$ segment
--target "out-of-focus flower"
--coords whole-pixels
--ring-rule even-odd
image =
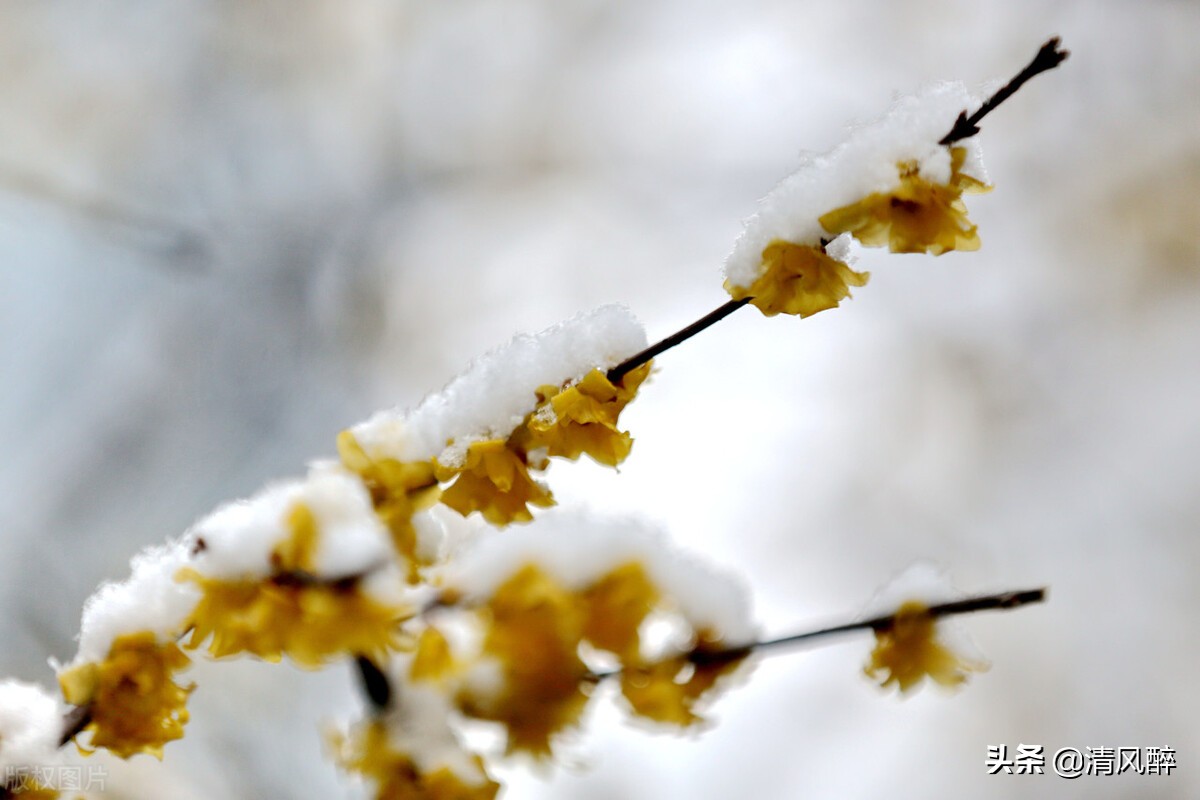
[[[513,440],[493,439],[471,443],[461,467],[437,465],[437,478],[442,481],[455,480],[442,493],[441,502],[465,516],[477,510],[491,523],[502,526],[515,521],[528,521],[533,518],[528,505],[547,507],[554,505],[553,497],[546,487],[531,477],[525,454],[514,446]]]
[[[762,252],[762,267],[758,277],[749,287],[741,287],[726,279],[725,288],[736,301],[747,298],[768,317],[782,313],[806,317],[821,311],[837,307],[842,300],[850,296],[850,286],[861,287],[866,285],[870,273],[857,272],[844,262],[828,255],[822,247],[796,244],[778,239],[771,242]]]
[[[491,800],[499,791],[500,785],[487,777],[480,759],[474,756],[473,763],[482,779],[475,783],[464,780],[457,772],[445,765],[429,771],[423,771],[413,756],[393,747],[385,721],[373,720],[355,727],[348,736],[334,735],[333,744],[339,762],[343,768],[362,775],[376,783],[375,800]]]
[[[577,722],[589,698],[580,687],[589,672],[578,653],[583,627],[583,612],[571,593],[532,564],[521,569],[498,588],[482,611],[487,621],[482,652],[499,663],[504,680],[495,692],[465,692],[459,697],[466,714],[502,723],[508,729],[508,751],[526,751],[538,756],[550,756],[550,737]]]
[[[632,439],[628,432],[620,431],[617,426],[620,413],[635,396],[639,387],[649,374],[651,366],[649,362],[630,371],[616,384],[611,383],[603,371],[594,368],[579,381],[564,388],[549,386],[539,387],[538,394],[542,402],[523,429],[528,435],[527,451],[545,448],[547,455],[575,460],[585,453],[599,463],[614,467],[620,464],[630,452]]]
[[[188,620],[192,632],[186,646],[193,649],[208,643],[207,650],[216,658],[247,652],[272,662],[286,655],[302,666],[318,667],[332,657],[351,654],[379,655],[397,646],[399,624],[409,612],[381,603],[363,591],[359,580],[323,582],[285,573],[255,581],[208,578],[189,568],[180,571],[180,578],[197,584],[203,594]]]
[[[410,668],[410,678],[414,681],[437,681],[450,675],[454,670],[456,665],[448,642],[444,635],[435,627],[430,626],[424,629],[418,638]]]
[[[90,747],[104,748],[123,758],[144,752],[161,758],[164,743],[182,738],[184,726],[189,718],[185,703],[194,686],[184,687],[174,682],[174,674],[190,665],[190,660],[174,642],[160,643],[153,632],[117,636],[105,661],[78,665],[59,674],[60,687],[67,702],[88,708],[89,721],[83,731],[91,733]]]
[[[374,459],[368,456],[351,431],[344,431],[338,436],[337,445],[342,464],[362,479],[370,494],[377,513],[389,530],[396,550],[408,560],[408,580],[413,583],[419,582],[418,567],[423,563],[419,555],[416,532],[411,519],[415,513],[433,506],[441,495],[432,462],[403,462],[389,458]]]
[[[970,672],[986,670],[988,666],[985,661],[957,653],[944,642],[939,640],[937,621],[923,602],[913,600],[903,603],[895,613],[890,626],[875,630],[876,645],[865,668],[865,673],[886,688],[895,683],[903,694],[918,686],[924,678],[928,677],[940,685],[950,688],[956,687],[963,683]]]
[[[946,184],[933,183],[921,176],[917,162],[905,162],[898,165],[900,185],[889,192],[873,193],[854,203],[830,211],[819,218],[820,224],[831,234],[849,233],[866,246],[888,246],[892,252],[941,254],[954,250],[972,251],[981,247],[976,227],[967,217],[967,209],[961,199],[963,192],[979,193],[991,190],[984,182],[960,171],[968,155],[965,147],[952,147],[951,152],[951,174]]]
[[[640,663],[640,630],[642,623],[659,602],[661,594],[641,564],[634,562],[615,568],[578,594],[584,612],[582,635],[593,647],[613,653],[624,666]]]
[[[644,666],[634,667],[627,666],[621,674],[621,692],[636,715],[659,722],[686,727],[704,720],[698,711],[701,705],[712,700],[717,682],[723,678],[733,674],[745,661],[749,651],[726,657],[721,651],[720,643],[701,633],[691,655],[684,655],[660,660]],[[705,654],[714,654],[706,659]]]

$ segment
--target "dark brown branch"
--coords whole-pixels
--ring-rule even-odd
[[[990,98],[976,111],[968,117],[966,110],[961,112],[950,132],[938,144],[948,145],[973,136],[979,133],[978,123],[989,113],[1014,94],[1027,82],[1038,74],[1055,68],[1069,56],[1069,51],[1061,50],[1059,37],[1053,37],[1042,46],[1031,62]]]
[[[382,713],[390,707],[393,694],[391,683],[387,676],[373,660],[362,654],[355,656],[355,662],[358,672],[361,686],[372,705],[376,713]]]
[[[691,663],[699,665],[714,665],[739,660],[755,652],[766,653],[775,652],[793,646],[804,645],[841,634],[862,630],[882,631],[891,627],[898,616],[894,613],[815,630],[718,650],[698,649],[682,655]],[[925,613],[933,617],[950,616],[988,610],[1007,610],[1029,604],[1043,602],[1046,597],[1046,588],[1038,588],[983,596],[929,606]],[[594,674],[591,679],[597,681],[620,674],[620,669],[607,672]]]
[[[749,303],[752,298],[746,298],[739,300],[731,300],[679,331],[638,353],[608,371],[607,377],[610,382],[616,384],[629,372],[646,363],[658,355],[692,337]]]
[[[77,735],[84,730],[91,721],[91,710],[89,706],[74,706],[66,713],[63,720],[63,729],[58,743],[58,747],[63,747]]]

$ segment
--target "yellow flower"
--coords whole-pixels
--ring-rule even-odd
[[[840,301],[850,296],[850,286],[861,287],[867,284],[869,273],[855,271],[846,264],[827,255],[821,247],[800,245],[777,239],[771,242],[762,252],[762,270],[750,287],[738,287],[726,281],[725,288],[736,301],[747,298],[767,316],[783,313],[804,317],[839,306]]]
[[[640,659],[640,639],[639,630],[643,622],[659,601],[659,592],[640,564],[633,562],[615,569],[581,592],[579,597],[584,613],[582,637],[595,647],[615,654],[624,665],[636,664]]]
[[[460,695],[459,700],[465,713],[478,718],[500,722],[508,729],[508,752],[525,751],[540,757],[550,755],[550,737],[577,722],[588,699],[580,684],[590,673],[577,653],[582,636],[583,616],[580,606],[569,592],[535,566],[530,565],[522,568],[498,588],[482,610],[489,618],[482,650],[501,664],[504,674],[504,690],[497,696]]]
[[[316,519],[309,507],[303,503],[297,501],[285,517],[284,524],[290,534],[274,548],[270,557],[271,566],[278,572],[284,572],[312,574],[315,570],[315,558],[318,540],[318,527]]]
[[[578,382],[565,388],[544,385],[537,391],[542,403],[523,428],[528,436],[525,451],[546,448],[548,455],[575,460],[584,452],[600,463],[614,467],[621,463],[629,453],[632,443],[631,435],[616,428],[619,414],[634,397],[640,385],[649,374],[651,366],[649,362],[626,374],[615,386],[600,369],[593,369]]]
[[[457,774],[446,766],[424,774],[409,755],[398,751],[391,746],[384,722],[376,720],[357,727],[348,738],[335,734],[333,741],[338,760],[342,767],[373,780],[377,787],[374,797],[378,800],[492,800],[499,791],[499,785],[488,777],[479,758],[472,759],[484,778],[477,784],[465,783]]]
[[[890,627],[876,630],[876,645],[864,670],[868,677],[879,681],[884,688],[896,683],[901,692],[907,692],[918,685],[927,676],[944,687],[956,687],[965,681],[968,673],[988,669],[986,662],[968,658],[956,653],[937,640],[936,619],[928,613],[928,606],[918,601],[909,601],[902,604],[894,616]]]
[[[470,444],[463,465],[459,468],[437,465],[437,477],[444,481],[454,478],[454,483],[443,491],[441,502],[465,516],[477,510],[491,523],[502,526],[515,521],[528,521],[532,519],[529,504],[544,507],[553,505],[554,501],[548,489],[531,477],[524,452],[516,449],[514,440],[491,439]]]
[[[719,680],[737,670],[747,656],[741,655],[737,657],[693,660],[685,656],[664,660],[648,665],[634,668],[626,667],[621,675],[621,691],[635,714],[660,722],[687,727],[703,719],[696,711],[701,703],[711,699],[714,688]],[[717,651],[715,644],[702,638],[696,652]]]
[[[371,459],[349,430],[338,435],[337,446],[342,463],[346,468],[359,475],[370,494],[377,513],[389,530],[396,550],[408,560],[410,584],[420,582],[418,567],[424,563],[418,556],[416,532],[412,523],[412,515],[436,504],[440,496],[438,481],[434,474],[434,465],[429,462],[401,462],[394,459]]]
[[[246,652],[270,661],[278,661],[285,654],[302,666],[317,667],[332,657],[350,654],[378,655],[397,645],[398,625],[407,612],[382,604],[362,592],[357,581],[319,582],[285,573],[257,581],[210,579],[187,567],[179,572],[178,579],[191,581],[200,587],[203,595],[187,620],[192,632],[186,646],[193,650],[209,639],[208,650],[215,658]]]
[[[833,235],[848,232],[866,246],[889,245],[891,252],[904,253],[924,252],[937,255],[953,250],[971,251],[981,247],[976,227],[967,217],[967,210],[961,199],[963,192],[979,193],[991,190],[986,184],[960,171],[967,155],[964,147],[951,147],[951,176],[947,185],[934,184],[921,177],[915,161],[898,164],[900,185],[889,192],[872,194],[852,204],[831,211],[819,218],[821,225]]]
[[[183,687],[173,681],[173,674],[190,665],[190,659],[172,642],[160,644],[152,631],[116,637],[104,662],[82,664],[64,672],[58,677],[66,702],[88,708],[88,723],[83,730],[91,732],[91,748],[106,748],[123,759],[144,751],[161,758],[163,744],[183,737],[183,725],[190,719],[185,703],[194,686]]]
[[[410,676],[413,681],[436,681],[454,672],[455,664],[448,641],[440,631],[433,627],[426,627],[419,636],[410,669]]]

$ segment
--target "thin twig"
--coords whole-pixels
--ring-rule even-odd
[[[731,300],[686,327],[638,353],[609,370],[606,375],[609,381],[616,384],[629,372],[644,364],[663,352],[696,335],[750,302],[754,298],[744,298],[740,300]]]
[[[63,747],[77,735],[84,730],[91,721],[91,710],[88,705],[72,707],[65,715],[63,721],[63,729],[58,744],[59,748]]]
[[[755,652],[766,654],[777,652],[793,646],[805,645],[841,634],[868,629],[876,631],[886,630],[894,624],[897,616],[893,613],[825,628],[718,650],[696,649],[676,657],[682,657],[696,665],[713,665],[739,660]],[[1043,602],[1046,597],[1046,588],[1038,588],[976,597],[929,606],[925,611],[929,616],[936,617],[957,615],[987,610],[1007,610],[1029,604]],[[595,673],[588,678],[597,681],[620,674],[621,669],[600,673]]]
[[[989,113],[1014,94],[1027,82],[1038,74],[1055,68],[1069,56],[1069,51],[1061,50],[1059,37],[1053,37],[1042,46],[1032,60],[1013,78],[986,101],[979,109],[969,116],[965,111],[961,112],[950,132],[938,144],[947,145],[974,136],[979,132],[978,123]]]
[[[989,113],[1019,90],[1024,84],[1037,75],[1056,67],[1069,56],[1069,52],[1060,49],[1060,38],[1054,37],[1047,41],[1027,65],[971,115],[964,110],[960,114],[951,130],[938,144],[948,145],[979,133],[978,123]],[[689,339],[752,301],[751,296],[740,300],[731,300],[686,327],[631,357],[608,371],[607,376],[610,382],[617,383],[629,372],[669,349]]]

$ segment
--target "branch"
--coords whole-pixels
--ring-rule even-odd
[[[771,654],[792,646],[805,645],[840,634],[861,630],[883,631],[893,627],[897,614],[886,615],[820,629],[718,650],[695,649],[681,655],[693,664],[702,665],[713,665],[739,660],[755,652]],[[1029,604],[1043,602],[1046,598],[1046,587],[1027,590],[1013,591],[938,604],[928,607],[925,613],[932,617],[951,616],[989,610],[1008,610]],[[607,672],[592,674],[589,679],[596,681],[619,675],[623,670],[618,669]]]
[[[979,133],[978,123],[989,113],[1019,90],[1024,84],[1037,75],[1055,68],[1069,56],[1069,51],[1061,50],[1059,37],[1053,37],[1042,46],[1029,64],[1000,89],[975,112],[968,117],[966,111],[961,112],[950,132],[938,143],[942,145],[948,145],[973,136]]]
[[[629,372],[644,364],[663,352],[696,335],[750,302],[753,298],[748,297],[740,300],[731,300],[686,327],[638,353],[609,370],[606,377],[611,383],[616,384]]]
[[[355,657],[355,663],[358,673],[361,686],[376,713],[382,713],[390,707],[393,694],[393,689],[388,677],[373,660],[364,655],[360,654]]]

